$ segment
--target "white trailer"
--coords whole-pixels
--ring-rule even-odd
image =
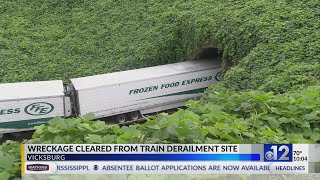
[[[137,113],[146,114],[183,106],[187,100],[199,97],[208,86],[217,82],[221,71],[221,61],[212,59],[210,60],[197,60],[165,65],[125,71],[86,77],[71,79],[76,94],[78,114],[83,115],[89,113],[94,113],[96,119],[116,115],[116,121],[121,122],[125,121],[128,114],[133,119],[137,118]]]
[[[70,98],[64,95],[64,90],[63,83],[60,79],[55,81],[26,82],[20,83],[14,83],[0,84],[0,134],[5,133],[17,132],[21,131],[30,130],[35,126],[47,123],[47,121],[54,117],[58,116],[62,117],[66,117],[70,116],[71,112]]]

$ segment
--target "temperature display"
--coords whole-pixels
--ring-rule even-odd
[[[308,162],[309,158],[308,160],[308,150],[300,144],[301,145],[293,145],[293,161],[299,162],[303,161],[304,162]]]

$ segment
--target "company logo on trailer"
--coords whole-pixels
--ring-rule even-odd
[[[221,81],[222,76],[221,78],[222,74],[221,71],[219,72],[215,75],[215,79],[218,81]]]
[[[44,115],[48,114],[54,110],[54,106],[52,104],[44,102],[36,102],[38,103],[33,103],[25,107],[24,111],[28,114],[31,115]]]
[[[29,164],[31,165],[27,165],[27,170],[30,171],[48,171],[49,169],[49,165],[45,164]]]

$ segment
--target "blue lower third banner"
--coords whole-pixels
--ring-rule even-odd
[[[34,175],[41,174],[295,174],[316,173],[320,172],[320,145],[316,144],[230,144],[21,144],[21,168],[22,174],[30,174]]]
[[[27,154],[27,161],[90,161],[88,160],[95,161],[260,161],[260,154]]]

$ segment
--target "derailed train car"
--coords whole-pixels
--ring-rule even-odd
[[[221,69],[221,62],[218,60],[204,60],[190,61],[145,68],[106,74],[79,78],[71,79],[71,83],[64,85],[61,80],[17,83],[0,84],[0,133],[18,132],[32,129],[35,126],[46,123],[52,118],[58,116],[66,118],[72,116],[83,115],[89,113],[95,113],[95,119],[110,117],[118,123],[137,119],[142,115],[183,106],[187,100],[200,97],[204,90],[209,86],[219,81]]]
[[[47,123],[48,120],[56,116],[67,117],[71,115],[70,97],[65,96],[64,91],[63,82],[60,80],[56,81],[27,82],[20,83],[16,83],[0,84],[0,133],[17,132],[17,131],[28,130],[33,127],[42,124]]]

